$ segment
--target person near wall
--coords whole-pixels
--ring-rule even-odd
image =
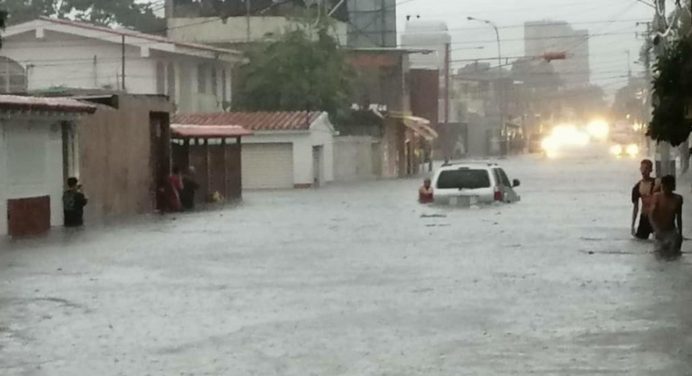
[[[168,209],[172,212],[178,212],[182,210],[181,195],[184,188],[183,182],[183,178],[179,167],[175,166],[172,170],[172,174],[168,177],[167,191]]]
[[[83,217],[83,210],[87,203],[87,198],[81,191],[81,187],[77,178],[71,176],[67,181],[67,189],[63,195],[64,221],[64,225],[67,227],[78,227],[83,226],[84,222]]]
[[[190,166],[187,171],[182,178],[182,190],[180,196],[182,206],[183,210],[188,211],[194,210],[195,206],[195,198],[196,192],[199,188],[199,184],[196,182],[195,175],[195,167]]]

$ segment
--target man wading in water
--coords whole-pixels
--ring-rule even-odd
[[[669,175],[662,178],[661,183],[662,192],[655,195],[652,205],[650,216],[650,221],[655,232],[655,252],[665,256],[675,256],[680,254],[683,239],[682,232],[682,212],[683,200],[682,196],[674,193],[675,187],[675,177]]]
[[[633,214],[632,213],[631,231],[632,235],[638,239],[643,240],[647,240],[654,231],[649,219],[649,214],[651,210],[654,197],[654,193],[661,189],[657,185],[655,179],[651,177],[653,170],[653,164],[651,160],[646,159],[641,162],[640,171],[642,175],[642,179],[633,187],[632,192]],[[639,226],[636,228],[636,222],[639,215]],[[641,209],[640,207],[641,200]]]

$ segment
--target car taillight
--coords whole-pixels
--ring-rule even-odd
[[[503,195],[499,188],[495,188],[494,196],[494,200],[497,201],[503,201]]]

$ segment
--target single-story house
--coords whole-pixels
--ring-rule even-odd
[[[334,180],[334,157],[333,148],[335,131],[326,112],[229,112],[205,114],[177,114],[172,123],[176,125],[223,126],[240,126],[254,133],[245,138],[242,148],[242,189],[276,189],[317,187]]]
[[[226,201],[234,201],[242,199],[241,148],[241,138],[253,135],[251,132],[239,126],[212,126],[182,125],[178,124],[171,127],[172,139],[172,157],[173,165],[189,172],[191,166],[195,169],[193,178],[199,187],[196,193],[195,202],[211,202],[216,193],[221,194]]]
[[[0,95],[0,177],[0,236],[8,235],[15,237],[38,235],[48,231],[51,226],[63,225],[62,194],[66,180],[70,173],[69,165],[74,162],[71,155],[67,138],[68,130],[81,115],[93,113],[97,107],[73,99],[65,98],[43,98]]]

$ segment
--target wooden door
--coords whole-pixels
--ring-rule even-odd
[[[9,235],[14,238],[32,236],[44,234],[50,230],[51,224],[50,217],[51,219],[50,196],[42,196],[38,197],[17,199],[12,199],[7,201],[8,213],[8,225]]]

